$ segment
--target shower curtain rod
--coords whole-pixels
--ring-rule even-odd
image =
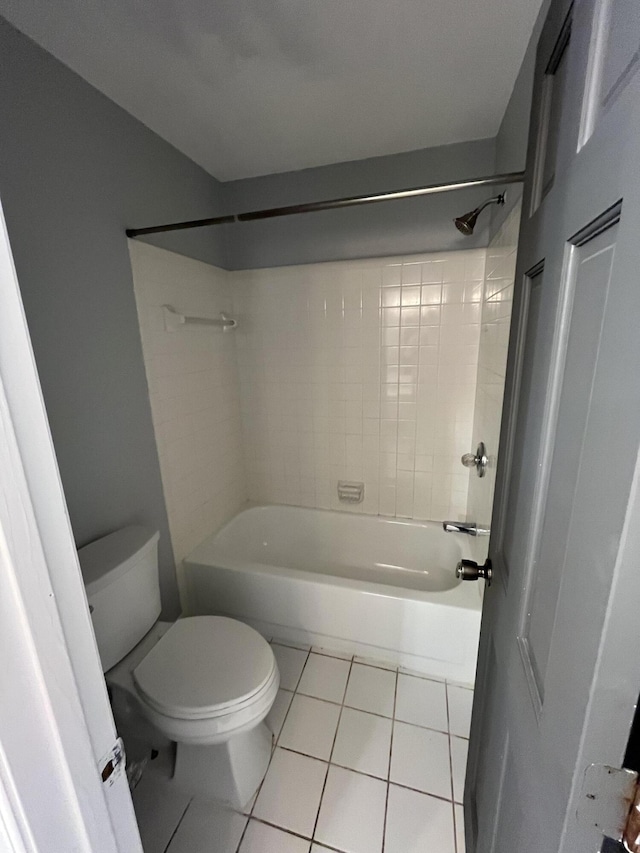
[[[449,192],[461,189],[522,182],[524,178],[524,172],[509,173],[447,183],[436,184],[415,188],[369,195],[362,195],[324,201],[286,206],[241,213],[180,222],[148,227],[125,229],[128,237],[209,226],[259,220],[271,218],[361,205]]]

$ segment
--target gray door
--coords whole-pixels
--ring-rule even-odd
[[[584,787],[591,764],[621,765],[640,685],[640,505],[636,499],[640,442],[640,0],[554,0],[539,42],[508,370],[490,551],[494,572],[493,584],[486,590],[465,797],[467,850],[474,853],[588,853],[601,850],[602,834],[588,810],[593,803]]]

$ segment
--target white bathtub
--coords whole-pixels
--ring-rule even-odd
[[[466,537],[444,533],[440,524],[283,506],[262,506],[244,510],[192,552],[184,564],[185,609],[188,614],[223,614],[235,616],[257,627],[265,635],[387,661],[415,670],[464,683],[474,682],[480,623],[482,584],[462,583],[455,578],[455,567],[461,556],[469,556]]]

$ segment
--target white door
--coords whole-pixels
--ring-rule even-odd
[[[621,766],[640,687],[640,520],[638,452],[640,448],[640,1],[628,0],[554,0],[539,42],[509,358],[490,554],[494,575],[485,597],[465,799],[467,848],[475,853],[597,853],[615,821],[603,807],[597,765]]]
[[[119,767],[106,782],[100,777],[117,738],[99,659],[23,311],[3,216],[0,208],[0,510],[0,670],[2,674],[2,700],[0,704],[0,848],[4,850],[63,853],[142,853],[140,840],[125,773]]]

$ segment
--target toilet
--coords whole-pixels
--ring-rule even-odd
[[[218,800],[241,809],[251,800],[267,770],[273,738],[264,721],[275,699],[279,685],[279,673],[271,647],[257,631],[236,620],[221,616],[183,617],[172,623],[158,621],[161,609],[157,553],[159,534],[141,526],[127,526],[82,548],[78,551],[98,647],[118,729],[131,732],[153,745],[173,741],[176,745],[174,783],[190,794]]]

